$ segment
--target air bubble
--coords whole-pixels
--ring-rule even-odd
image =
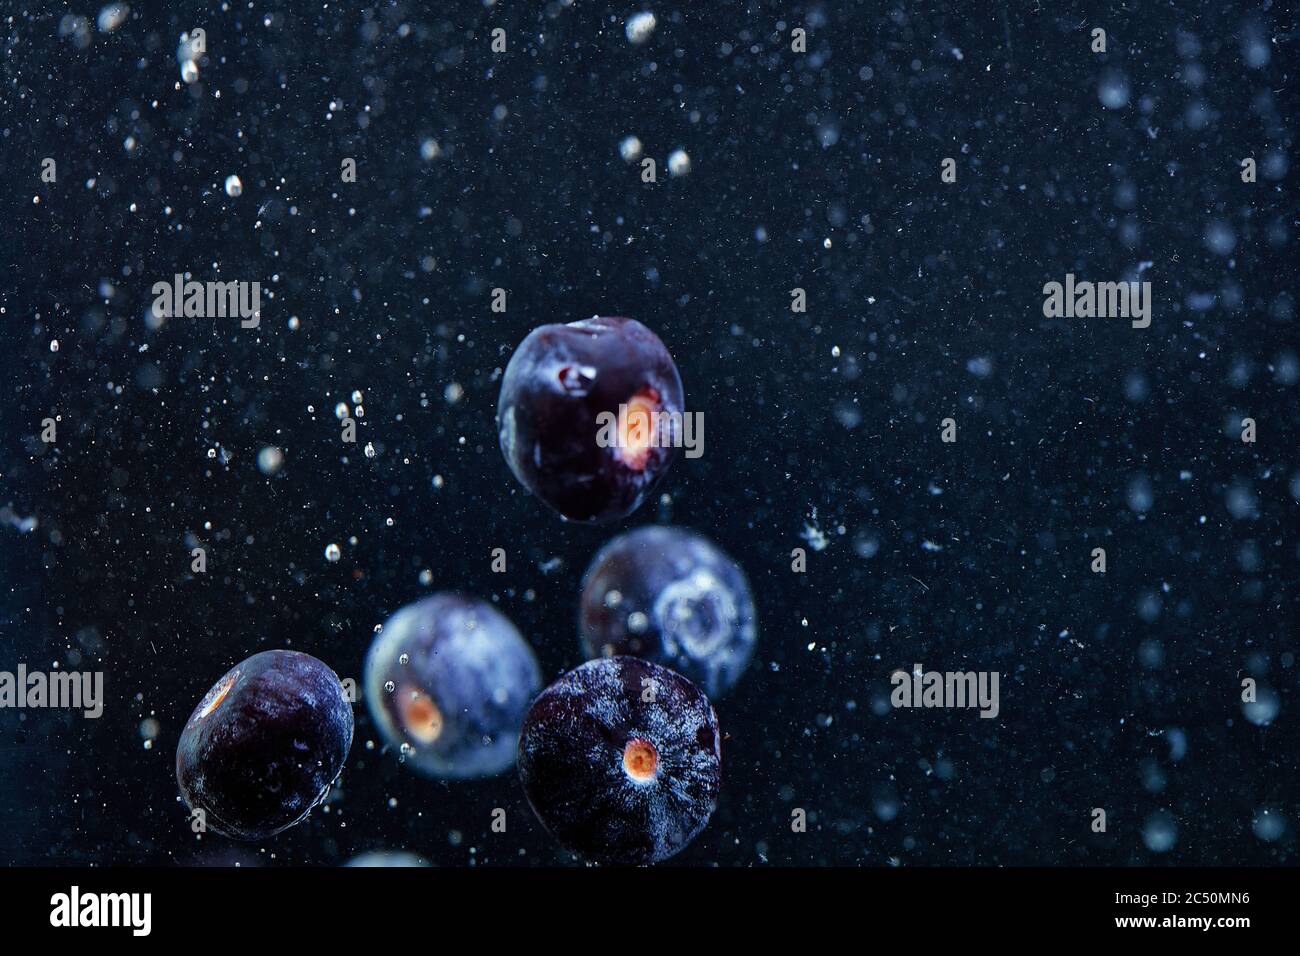
[[[657,24],[656,16],[650,11],[643,11],[634,15],[627,20],[625,26],[625,35],[632,44],[637,45],[645,43],[655,31]]]

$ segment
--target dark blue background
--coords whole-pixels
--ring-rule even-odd
[[[0,863],[337,863],[364,849],[408,849],[442,865],[555,863],[567,859],[532,817],[514,776],[451,786],[422,780],[383,754],[362,707],[352,754],[328,811],[259,848],[191,836],[172,773],[176,735],[197,699],[232,663],[270,646],[307,650],[356,680],[374,625],[432,587],[493,598],[536,647],[548,679],[580,662],[575,611],[581,573],[596,548],[620,528],[665,519],[710,533],[750,574],[760,613],[759,653],[743,681],[716,705],[725,734],[723,801],[680,864],[1294,863],[1297,825],[1297,395],[1294,15],[1262,4],[1148,4],[1068,10],[1055,3],[652,4],[660,26],[641,48],[622,34],[633,4],[378,4],[371,6],[135,4],[129,21],[81,49],[58,33],[63,9],[1,19],[0,148],[4,156],[0,371],[0,503],[40,522],[29,535],[0,525],[0,664],[104,669],[109,700],[98,722],[51,711],[0,711]],[[532,326],[597,314],[632,315],[659,332],[679,363],[689,408],[705,413],[705,456],[677,463],[655,501],[615,528],[566,527],[514,483],[497,448],[494,413],[500,369]],[[152,284],[180,272],[263,283],[262,327],[190,318],[146,327]],[[1001,672],[1001,715],[888,709],[889,671],[912,665]],[[1042,286],[1071,272],[1100,282],[1132,278],[1142,262],[1156,300],[1149,330],[1115,319],[1043,319]],[[199,24],[209,39],[199,84],[178,89],[177,38]],[[1239,683],[1249,675],[1277,696],[1281,709],[1269,727],[1244,718]],[[652,186],[618,156],[623,136],[635,133],[661,168]],[[332,408],[365,391],[357,446],[342,446]],[[1154,813],[1177,823],[1174,849],[1153,854],[1142,835]],[[1128,106],[1104,109],[1097,88],[1108,70],[1128,78]],[[255,464],[263,445],[285,448],[284,470],[268,479]],[[1262,841],[1251,827],[1263,809],[1285,817],[1281,837]],[[1210,223],[1226,223],[1237,243],[1229,257],[1208,248]],[[669,178],[666,156],[680,145],[692,156],[690,176]],[[208,547],[209,574],[191,575],[188,534]],[[1140,514],[1127,501],[1135,477],[1149,481],[1153,505]],[[62,415],[57,445],[37,441],[41,418]],[[1236,438],[1244,414],[1259,422],[1256,445]],[[509,573],[490,574],[491,548],[508,549]],[[1089,52],[1092,26],[1108,30],[1109,53]],[[807,574],[790,572],[792,548],[810,548]],[[957,418],[959,442],[940,444],[939,421]],[[809,29],[808,53],[790,52],[792,27]],[[1087,571],[1095,546],[1109,553],[1105,577]],[[1090,831],[1090,808],[1108,809],[1108,833]],[[800,536],[810,523],[830,539],[819,552]],[[38,180],[44,156],[58,160],[58,184]],[[807,315],[789,311],[794,286],[809,291]],[[138,729],[151,716],[162,728],[148,751]],[[489,311],[491,288],[509,290],[507,313]],[[942,158],[957,158],[958,183],[939,182]],[[1259,182],[1241,183],[1243,156],[1259,161]],[[490,832],[492,808],[507,808],[507,834]],[[342,158],[357,159],[358,182],[340,182]],[[808,833],[790,832],[793,808],[809,812]],[[507,30],[506,54],[488,48],[495,26]],[[1258,36],[1269,62],[1246,63]],[[421,159],[426,136],[444,155]]]

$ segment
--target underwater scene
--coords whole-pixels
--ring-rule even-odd
[[[1218,3],[682,2],[14,3],[2,13],[0,384],[0,865],[93,867],[1083,867],[1296,865],[1300,814],[1300,336],[1297,332],[1296,18],[1280,3]]]

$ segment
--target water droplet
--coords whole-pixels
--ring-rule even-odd
[[[268,476],[274,475],[279,471],[283,463],[283,453],[280,448],[273,446],[266,446],[259,452],[257,461],[259,469],[262,473]]]
[[[129,12],[129,5],[118,3],[111,3],[102,7],[98,14],[97,25],[101,32],[111,32],[118,28],[125,20]]]
[[[642,11],[628,18],[625,25],[625,35],[632,44],[639,45],[647,41],[656,29],[657,23],[655,15],[649,11]]]
[[[1130,90],[1127,78],[1120,72],[1110,72],[1101,78],[1098,89],[1098,95],[1101,102],[1107,109],[1121,109],[1128,105],[1130,94]]]
[[[1165,853],[1172,849],[1177,842],[1178,828],[1176,823],[1172,816],[1165,811],[1157,811],[1149,816],[1145,823],[1142,834],[1143,841],[1149,850],[1155,853]]]

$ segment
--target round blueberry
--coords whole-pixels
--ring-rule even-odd
[[[568,520],[594,523],[619,519],[633,512],[660,481],[679,452],[683,406],[682,384],[676,365],[660,338],[639,322],[628,318],[595,317],[581,321],[540,326],[527,336],[509,360],[503,379],[496,413],[501,449],[514,475],[527,489]]]
[[[540,694],[525,718],[519,744],[519,770],[526,797],[541,822],[567,849],[596,862],[649,865],[666,859],[684,848],[704,828],[715,808],[720,785],[720,737],[716,716],[706,696],[686,678],[654,663],[628,656],[591,660],[561,677]]]
[[[353,713],[338,677],[326,664],[308,654],[287,650],[272,650],[253,655],[227,672],[204,696],[181,731],[176,757],[176,774],[181,793],[191,810],[202,811],[207,828],[227,836],[247,840],[264,839],[296,824],[326,797],[348,754],[353,734]]]
[[[700,685],[712,698],[723,694],[739,680],[753,652],[757,634],[755,610],[746,579],[739,566],[707,538],[692,531],[675,527],[645,526],[615,537],[597,553],[585,575],[580,607],[580,633],[586,657],[633,655],[670,667]]]
[[[365,668],[365,691],[370,712],[388,744],[401,750],[405,762],[427,775],[439,778],[468,778],[494,775],[507,769],[514,761],[520,724],[529,702],[541,685],[541,674],[533,652],[510,621],[487,602],[455,594],[439,593],[407,606],[394,613],[371,644]]]

